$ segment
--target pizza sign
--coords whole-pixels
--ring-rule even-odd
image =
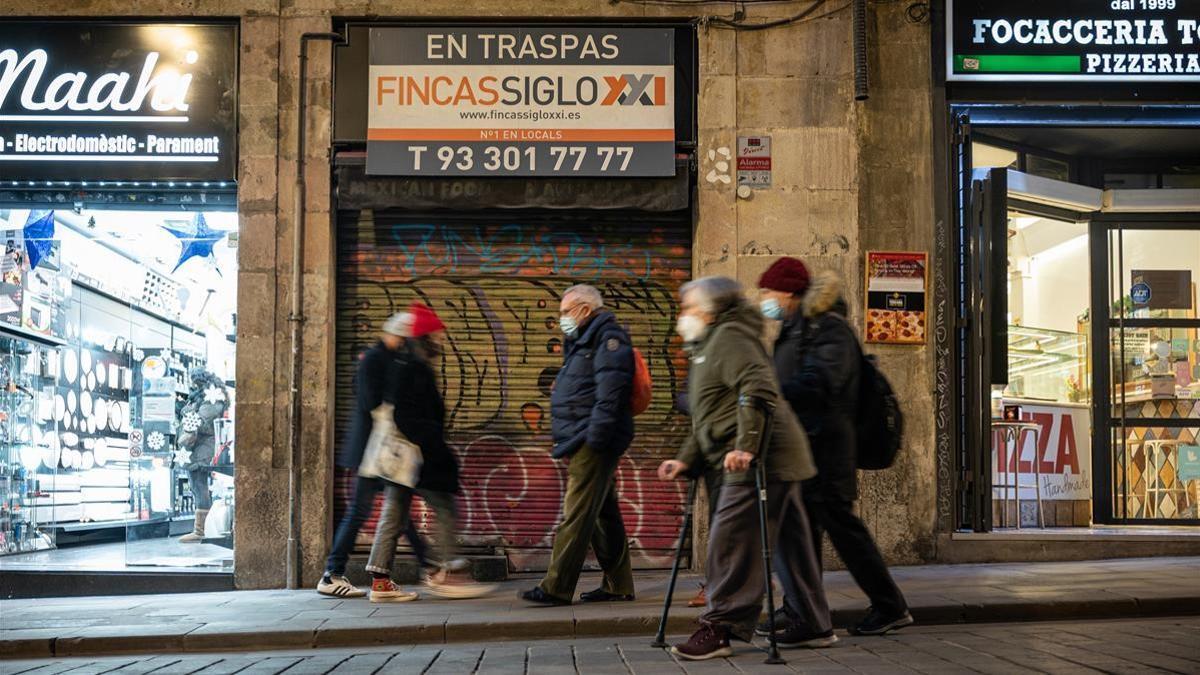
[[[873,343],[902,344],[923,344],[926,340],[927,310],[926,312],[928,259],[926,252],[868,252],[866,268],[866,341]]]

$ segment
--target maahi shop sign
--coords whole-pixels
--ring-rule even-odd
[[[664,28],[547,27],[525,28],[477,26],[473,27],[379,27],[370,30],[367,173],[375,175],[478,176],[674,176],[674,51],[672,30]]]
[[[1029,81],[1086,82],[1133,81],[1142,82],[1171,82],[1200,81],[1200,0],[968,0],[947,0],[947,80],[956,81],[1025,82]]]
[[[236,25],[29,21],[0,22],[0,177],[17,180],[128,181],[196,180],[225,181],[236,178],[236,85],[238,42]]]

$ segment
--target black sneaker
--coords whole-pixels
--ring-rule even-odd
[[[907,610],[898,615],[883,614],[872,607],[868,611],[866,618],[857,625],[848,630],[852,635],[865,636],[879,636],[907,626],[913,625],[914,620]]]
[[[674,645],[671,649],[671,653],[682,659],[696,661],[731,656],[733,651],[730,645],[728,628],[708,624],[702,624],[686,643]]]
[[[806,626],[797,623],[784,630],[776,632],[776,644],[782,648],[821,648],[833,646],[838,642],[838,638],[832,629],[821,633],[816,632]]]
[[[788,616],[784,608],[780,607],[775,611],[775,628],[777,633],[791,628],[793,622],[790,616]],[[769,635],[769,622],[764,620],[755,628],[755,634],[759,636],[765,637]]]
[[[580,600],[585,603],[608,602],[630,602],[635,600],[634,594],[616,594],[610,593],[601,588],[587,592],[580,593]]]
[[[545,606],[564,606],[572,604],[570,600],[564,600],[551,595],[545,592],[539,585],[527,591],[518,592],[518,598],[526,601],[532,603]]]

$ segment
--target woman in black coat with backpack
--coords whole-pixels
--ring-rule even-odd
[[[835,273],[823,270],[811,278],[804,263],[791,257],[778,259],[759,279],[764,316],[783,322],[775,347],[774,360],[781,391],[808,432],[819,474],[803,487],[805,500],[818,557],[822,549],[822,532],[827,532],[836,551],[872,604],[865,619],[849,631],[858,635],[880,635],[913,623],[904,596],[892,578],[868,528],[854,512],[854,502],[858,497],[857,474],[857,429],[859,385],[862,359],[861,348],[849,322],[840,281]]]

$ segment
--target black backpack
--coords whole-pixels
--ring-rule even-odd
[[[860,387],[858,404],[857,465],[860,470],[880,470],[890,468],[894,463],[902,445],[903,433],[903,417],[898,400],[891,385],[878,367],[875,357],[864,353],[861,359]]]

